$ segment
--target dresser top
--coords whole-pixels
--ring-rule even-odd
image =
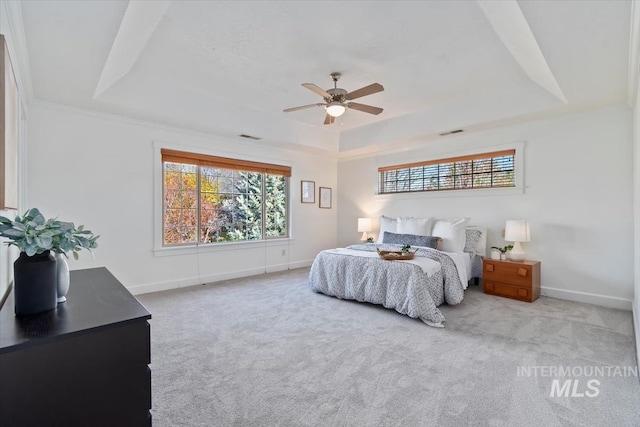
[[[14,313],[13,290],[0,311],[0,353],[15,351],[28,346],[33,346],[83,333],[98,328],[107,328],[142,319],[150,319],[151,315],[147,310],[105,267],[71,271],[70,276],[70,286],[66,302],[58,304],[56,309],[36,315],[18,318]]]
[[[540,264],[540,261],[528,260],[519,261],[507,260],[497,260],[488,258],[484,258],[483,261],[489,263],[497,263],[512,264],[529,265],[533,265]]]

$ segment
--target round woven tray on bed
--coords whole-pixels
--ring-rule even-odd
[[[413,259],[416,251],[411,252],[391,251],[384,251],[377,249],[377,251],[380,257],[385,260],[409,260]]]

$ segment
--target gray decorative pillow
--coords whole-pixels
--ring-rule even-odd
[[[473,256],[477,255],[476,254],[476,250],[477,244],[481,237],[482,233],[480,230],[468,229],[465,230],[466,236],[464,249],[463,252],[469,253]]]
[[[438,245],[441,240],[439,237],[431,236],[425,236],[409,234],[401,234],[389,232],[385,231],[383,235],[383,239],[382,243],[403,244],[407,244],[412,246],[416,246],[429,247],[434,249],[438,249]]]

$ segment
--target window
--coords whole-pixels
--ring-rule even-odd
[[[291,174],[291,167],[188,153],[162,149],[163,177],[163,246],[259,240],[288,237],[288,179]]]
[[[378,168],[378,194],[396,193],[484,188],[515,187],[515,149],[502,151],[428,161],[402,165],[384,167]]]

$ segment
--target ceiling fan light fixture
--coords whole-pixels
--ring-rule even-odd
[[[341,75],[340,73],[332,73],[330,76],[334,83],[334,87],[330,89],[324,90],[312,83],[303,83],[302,86],[322,97],[325,102],[283,109],[284,112],[291,112],[311,108],[317,106],[325,108],[326,114],[324,125],[329,125],[334,123],[336,118],[342,116],[345,112],[347,108],[375,115],[382,113],[383,109],[381,108],[349,101],[383,91],[384,87],[378,83],[374,83],[351,92],[345,90],[337,87],[337,82]]]
[[[338,102],[329,102],[331,103],[327,104],[325,108],[327,113],[328,114],[333,117],[339,117],[345,113],[346,109],[346,108],[342,103]]]

